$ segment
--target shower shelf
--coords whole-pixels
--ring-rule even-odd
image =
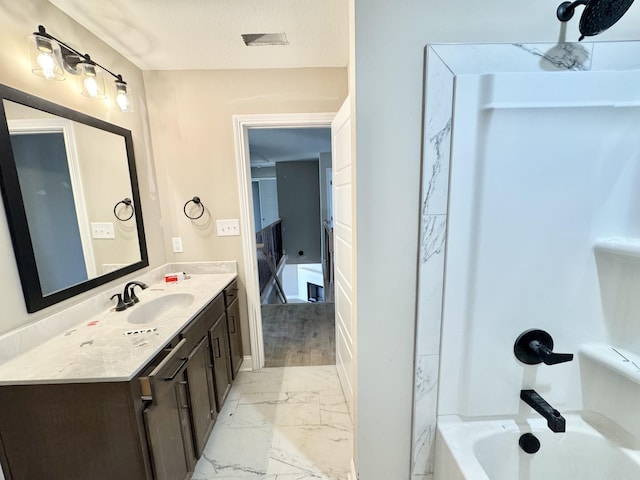
[[[602,238],[595,240],[593,247],[595,252],[607,253],[621,256],[634,257],[640,258],[640,239],[636,238]]]
[[[619,374],[636,383],[640,384],[640,355],[620,348],[605,344],[596,343],[582,344],[579,349],[580,354],[588,358],[597,363],[606,367],[614,372]]]

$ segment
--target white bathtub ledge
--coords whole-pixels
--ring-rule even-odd
[[[624,349],[601,343],[590,343],[579,346],[579,354],[603,366],[635,383],[640,384],[640,355],[634,353]]]

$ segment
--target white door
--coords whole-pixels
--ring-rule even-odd
[[[327,198],[327,209],[329,218],[328,219],[330,226],[333,226],[333,175],[332,168],[327,168],[326,171]]]
[[[261,226],[264,228],[274,222],[279,218],[277,190],[277,182],[275,178],[270,178],[268,179],[259,179],[259,187],[261,218]]]
[[[353,250],[354,240],[352,180],[351,137],[351,122],[350,101],[348,97],[332,122],[333,182],[333,197],[335,281],[336,339],[336,364],[340,381],[353,419],[355,368],[354,362],[355,354],[355,336],[354,273],[354,259]]]

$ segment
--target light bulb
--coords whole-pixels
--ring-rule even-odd
[[[50,52],[41,52],[37,58],[37,62],[40,67],[45,78],[49,80],[55,78],[55,62]]]
[[[77,66],[77,70],[79,74],[79,85],[82,95],[92,100],[105,98],[106,96],[104,90],[104,81],[102,71],[96,64],[90,62],[88,55],[86,57],[86,61],[80,62]]]
[[[134,103],[131,97],[131,91],[126,82],[122,81],[122,76],[118,75],[115,81],[112,85],[113,108],[121,112],[125,113],[134,112]]]
[[[37,32],[27,38],[28,43],[32,72],[36,75],[40,76],[48,80],[64,80],[64,73],[61,67],[62,58],[59,45],[54,41],[41,35]]]
[[[98,96],[99,89],[95,77],[86,77],[83,82],[84,88],[90,98],[97,98]]]
[[[119,91],[116,96],[116,102],[119,108],[122,112],[127,112],[129,104],[128,96],[127,96],[126,92]]]

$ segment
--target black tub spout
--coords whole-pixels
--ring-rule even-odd
[[[520,397],[523,401],[541,415],[547,420],[547,424],[550,430],[556,433],[566,432],[566,422],[558,410],[555,409],[547,402],[534,390],[521,390]]]

